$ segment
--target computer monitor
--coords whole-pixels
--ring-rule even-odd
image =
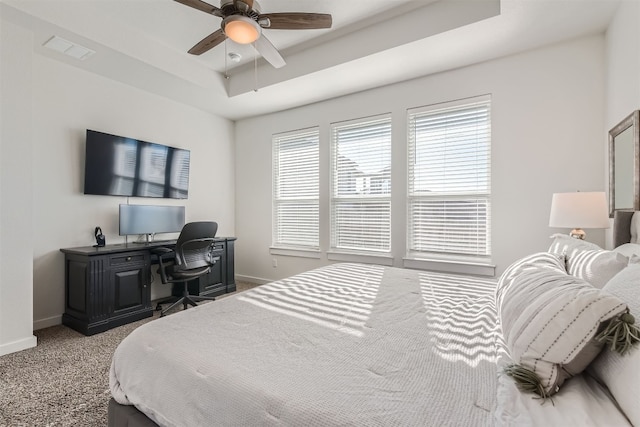
[[[132,235],[180,232],[185,224],[185,206],[136,205],[120,204],[119,213],[119,236]]]

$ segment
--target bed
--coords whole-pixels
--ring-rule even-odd
[[[110,374],[111,401],[109,405],[109,426],[282,426],[287,425],[322,426],[573,426],[617,426],[640,425],[638,410],[634,409],[640,383],[640,351],[636,348],[622,358],[599,349],[545,399],[524,391],[504,369],[522,361],[510,329],[512,317],[522,312],[513,302],[530,276],[538,280],[550,274],[581,288],[579,295],[592,295],[609,303],[607,321],[629,308],[640,314],[640,264],[631,266],[634,255],[611,251],[564,236],[555,236],[549,250],[516,263],[498,280],[369,265],[346,263],[319,268],[141,325],[122,342],[114,354]],[[626,251],[638,250],[640,244],[621,242]],[[544,263],[555,263],[561,271],[550,273]]]
[[[303,425],[307,426],[366,425],[492,425],[496,375],[494,281],[386,267],[345,263],[332,265],[291,277],[151,322],[137,329],[123,341],[114,354],[111,376],[112,401],[109,418],[121,420],[118,407],[132,405],[156,423],[163,426],[240,425]]]

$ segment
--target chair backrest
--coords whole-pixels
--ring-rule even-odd
[[[217,232],[218,224],[214,222],[201,221],[203,222],[192,222],[184,225],[178,238],[175,249],[176,257],[176,267],[181,270],[185,270],[197,268],[213,264],[213,258],[214,238]]]

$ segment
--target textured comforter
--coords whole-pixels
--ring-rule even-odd
[[[495,312],[493,302],[495,283],[471,278],[357,264],[335,264],[255,288],[245,292],[153,321],[138,328],[123,341],[114,354],[110,375],[111,394],[119,403],[133,405],[162,426],[264,426],[275,425],[320,426],[350,425],[365,426],[473,426],[492,425],[496,388]]]

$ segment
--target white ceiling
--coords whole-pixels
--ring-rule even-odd
[[[228,41],[200,56],[188,55],[187,50],[220,26],[220,19],[170,0],[0,0],[0,12],[4,18],[31,29],[34,34],[34,49],[44,55],[230,119],[237,119],[276,111],[455,68],[605,30],[618,5],[618,0],[260,0],[262,13],[283,12],[312,12],[333,14],[333,25],[330,30],[265,30],[264,34],[281,52],[288,65],[278,70],[258,58],[256,74],[253,48]],[[89,59],[81,61],[41,47],[54,34],[96,51]],[[242,55],[241,63],[225,60],[225,50]]]

